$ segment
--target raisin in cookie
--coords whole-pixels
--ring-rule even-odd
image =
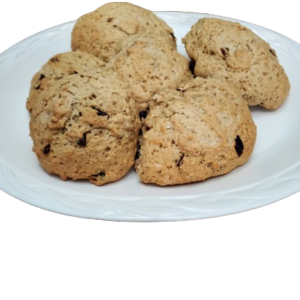
[[[140,36],[133,36],[127,40],[122,51],[111,60],[107,67],[117,72],[120,76],[128,81],[133,92],[134,97],[140,110],[146,109],[153,95],[163,89],[168,88],[172,88],[176,89],[181,83],[188,81],[193,77],[189,69],[189,61],[184,57],[173,47],[161,39],[155,36],[150,36],[146,37]]]
[[[165,90],[155,96],[155,101],[151,102],[149,113],[141,116],[143,121],[143,134],[140,139],[135,167],[142,182],[147,183],[154,183],[162,186],[188,183],[202,180],[227,173],[246,162],[249,158],[253,150],[256,138],[256,127],[253,121],[247,104],[237,87],[228,81],[217,79],[206,79],[198,77],[184,86],[181,91]]]
[[[241,90],[249,105],[259,105],[268,109],[275,109],[281,106],[287,97],[289,92],[290,86],[288,78],[278,61],[275,51],[271,48],[269,44],[256,35],[254,32],[238,23],[218,19],[204,18],[195,23],[189,32],[183,40],[185,44],[188,55],[195,63],[194,74],[203,77],[214,77],[225,78],[236,84]]]
[[[107,62],[121,50],[123,41],[129,37],[138,34],[146,36],[152,34],[162,38],[171,45],[176,48],[176,41],[173,30],[162,20],[150,11],[135,5],[128,3],[122,3],[115,2],[108,3],[100,7],[96,10],[81,17],[77,20],[72,33],[72,50],[82,50],[90,53],[102,59]]]
[[[68,178],[75,180],[86,179],[97,185],[101,185],[118,180],[125,175],[134,163],[138,134],[140,123],[135,103],[128,86],[118,75],[101,69],[97,69],[83,74],[69,75],[60,80],[53,83],[42,95],[34,114],[31,114],[30,131],[34,144],[33,150],[36,154],[42,166],[47,172],[59,175],[64,181]]]
[[[47,63],[43,65],[40,71],[36,73],[32,79],[31,84],[29,97],[28,97],[26,106],[29,112],[36,106],[36,102],[43,90],[45,90],[53,81],[58,80],[64,77],[64,76],[81,73],[101,67],[102,67],[106,64],[101,60],[88,53],[80,51],[75,52],[69,52],[58,54],[52,57]]]

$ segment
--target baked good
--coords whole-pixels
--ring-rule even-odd
[[[180,84],[189,80],[193,77],[189,69],[189,61],[184,57],[173,47],[162,39],[152,35],[146,37],[140,36],[135,36],[128,38],[123,48],[111,61],[107,67],[117,72],[123,78],[129,82],[131,88],[139,109],[144,111],[148,106],[148,104],[154,94],[165,88],[172,88],[176,89]]]
[[[228,79],[237,85],[242,92],[244,99],[251,105],[259,105],[267,109],[275,109],[281,106],[287,97],[289,92],[290,86],[288,78],[283,69],[280,65],[275,50],[270,45],[245,26],[238,23],[219,19],[209,18],[204,18],[194,24],[183,40],[188,54],[194,64],[195,62],[194,71],[195,75],[203,77],[215,77]]]
[[[235,85],[224,79],[205,79],[199,77],[181,87],[181,91],[171,90],[165,90],[156,95],[150,105],[150,111],[142,116],[143,124],[143,134],[140,138],[136,159],[135,168],[142,182],[147,183],[154,183],[162,186],[180,184],[204,180],[210,177],[225,174],[248,161],[253,149],[256,138],[256,127],[252,119],[247,103],[243,98],[240,91]]]
[[[101,67],[104,67],[105,63],[101,60],[88,53],[80,51],[75,52],[67,52],[56,55],[49,59],[47,63],[42,66],[41,70],[36,73],[32,78],[29,96],[27,100],[26,107],[29,112],[36,106],[36,102],[43,90],[50,86],[53,82],[62,78],[65,76],[70,75],[76,74],[84,72]]]
[[[41,99],[31,115],[30,128],[30,133],[34,143],[33,150],[36,154],[42,166],[47,172],[59,175],[64,181],[68,178],[75,180],[86,179],[95,184],[100,185],[117,180],[124,176],[133,165],[140,125],[138,114],[135,103],[128,86],[117,74],[101,69],[96,69],[82,74],[70,75],[52,83],[41,95]]]
[[[77,21],[73,29],[72,36],[72,49],[86,51],[98,57],[106,62],[116,55],[123,47],[123,43],[130,36],[139,34],[145,36],[152,34],[162,38],[171,45],[176,48],[176,39],[173,31],[164,21],[159,18],[152,12],[138,6],[128,3],[112,2],[104,5],[92,12],[81,16]]]

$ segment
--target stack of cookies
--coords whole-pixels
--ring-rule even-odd
[[[278,61],[274,50],[251,31],[237,23],[215,19],[200,19],[192,28],[183,40],[191,61],[182,56],[176,49],[176,39],[173,31],[166,23],[151,12],[129,3],[109,3],[78,19],[72,33],[72,51],[56,55],[50,59],[32,79],[27,108],[31,115],[30,130],[34,145],[33,149],[46,172],[59,175],[63,179],[86,179],[98,186],[121,179],[134,166],[142,182],[165,186],[199,181],[227,173],[248,161],[253,150],[256,138],[256,128],[247,105],[260,105],[268,109],[278,108],[285,100],[289,91],[289,81]]]

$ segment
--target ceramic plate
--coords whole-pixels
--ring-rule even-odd
[[[133,170],[120,181],[99,188],[88,182],[61,181],[58,177],[50,175],[43,171],[31,149],[32,142],[29,136],[29,115],[25,108],[31,78],[50,57],[58,53],[70,50],[70,34],[75,22],[70,22],[41,32],[22,41],[0,55],[0,129],[1,133],[0,152],[0,188],[14,197],[38,207],[60,213],[79,217],[121,221],[167,221],[197,219],[231,214],[263,206],[288,196],[300,190],[300,140],[299,136],[300,120],[299,116],[300,106],[300,86],[298,82],[300,66],[300,45],[293,41],[272,31],[249,23],[241,22],[271,44],[278,54],[279,59],[290,79],[291,91],[286,103],[277,111],[268,111],[258,108],[251,109],[258,131],[256,146],[252,156],[248,163],[227,175],[207,180],[203,182],[171,187],[160,187],[141,183]],[[163,19],[174,29],[178,43],[178,50],[186,56],[185,50],[180,41],[199,18],[215,16],[191,13],[169,12],[160,12],[156,14]]]

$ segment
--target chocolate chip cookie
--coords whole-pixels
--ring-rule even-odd
[[[75,180],[86,179],[97,185],[102,185],[119,179],[127,173],[134,163],[140,122],[137,109],[129,87],[117,74],[100,69],[96,69],[82,74],[77,74],[66,76],[60,80],[54,82],[41,94],[41,99],[31,115],[30,128],[30,133],[34,143],[33,150],[36,154],[42,166],[47,172],[58,175],[64,180],[69,178]]]
[[[283,68],[279,63],[275,50],[266,42],[249,29],[238,23],[219,19],[207,18],[199,20],[190,30],[183,40],[188,54],[194,64],[194,71],[195,75],[203,77],[215,77],[228,79],[239,87],[245,100],[251,105],[259,105],[267,109],[276,109],[280,107],[288,96],[290,86],[288,78]]]
[[[150,103],[150,111],[140,115],[143,122],[143,133],[140,138],[135,167],[142,182],[147,183],[154,183],[160,186],[181,184],[198,181],[202,181],[208,178],[225,174],[247,162],[253,150],[256,138],[256,127],[251,116],[247,103],[243,98],[239,89],[229,81],[218,79],[206,79],[198,77],[180,88],[180,91],[172,90],[165,90],[159,93],[154,97],[154,101]]]

